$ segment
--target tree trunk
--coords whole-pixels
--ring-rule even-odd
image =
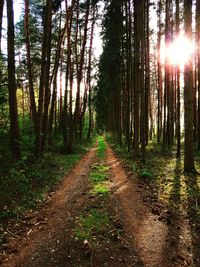
[[[25,12],[24,25],[26,40],[26,51],[27,63],[28,73],[29,85],[30,103],[31,116],[33,121],[35,134],[36,134],[36,112],[36,107],[34,91],[33,78],[32,67],[30,51],[31,51],[30,44],[29,24],[29,1],[27,0],[25,0]]]
[[[140,22],[139,21],[140,28],[139,32],[140,36],[140,45],[141,43],[140,52],[140,78],[139,76],[140,81],[141,101],[141,118],[140,122],[141,130],[140,134],[141,142],[141,150],[142,160],[145,161],[145,142],[146,144],[145,135],[145,110],[145,93],[146,95],[145,88],[144,78],[145,64],[145,5],[144,0],[140,0],[140,14],[139,12]]]
[[[49,108],[51,93],[50,71],[51,63],[51,51],[52,31],[52,0],[48,0],[47,11],[48,15],[47,18],[47,22],[48,22],[46,26],[47,35],[46,36],[47,40],[46,55],[46,64],[44,80],[44,110],[42,120],[42,127],[41,146],[41,151],[43,151],[45,147],[48,127],[48,122]],[[58,63],[59,61],[59,57],[58,59]]]
[[[125,6],[126,16],[126,73],[126,78],[127,80],[125,84],[126,92],[125,90],[125,95],[126,97],[124,105],[125,111],[125,120],[124,118],[125,123],[125,127],[126,127],[125,131],[127,144],[128,148],[128,152],[130,152],[130,139],[131,141],[130,132],[130,101],[131,81],[131,58],[132,60],[131,53],[131,44],[132,46],[131,37],[131,15],[130,4],[130,0],[128,0]]]
[[[52,0],[48,0],[50,1],[46,1],[46,5],[44,19],[44,29],[43,33],[42,50],[42,61],[40,78],[39,93],[38,110],[37,115],[36,130],[35,151],[35,155],[40,155],[42,151],[42,147],[44,143],[43,130],[46,125],[47,118],[47,114],[46,113],[48,109],[49,89],[49,73],[50,63],[51,41],[51,33],[52,11]]]
[[[70,140],[70,150],[72,150],[74,141],[75,132],[77,128],[80,116],[80,90],[83,74],[83,70],[85,55],[85,51],[87,39],[88,27],[89,16],[90,8],[90,0],[87,0],[86,5],[86,11],[84,23],[84,27],[83,40],[80,55],[80,61],[78,69],[77,78],[77,91],[76,96],[75,109],[73,118],[73,122],[72,129],[70,135],[69,142]]]
[[[56,104],[57,88],[57,72],[54,77],[53,86],[53,92],[52,94],[51,105],[49,118],[48,129],[48,144],[51,145],[52,145],[53,133],[53,119],[56,111],[56,107],[55,103]]]
[[[2,30],[3,15],[4,1],[5,0],[0,0],[0,55],[1,53],[1,44]]]
[[[176,71],[176,82],[177,100],[177,123],[176,127],[177,143],[177,158],[180,158],[180,68],[181,67],[177,66]],[[176,34],[178,37],[180,30],[180,25],[179,27],[180,21],[179,12],[180,14],[179,0],[176,0]]]
[[[67,121],[68,115],[68,87],[70,75],[71,67],[72,63],[71,62],[71,52],[72,54],[71,47],[71,42],[70,37],[71,39],[71,34],[73,15],[73,11],[76,0],[72,1],[71,7],[68,8],[67,1],[66,2],[66,19],[67,39],[67,52],[68,50],[67,57],[67,65],[65,75],[65,88],[64,99],[62,117],[63,138],[63,141],[65,149],[67,153],[71,153],[71,149],[69,139],[69,133],[67,129],[67,122],[68,124],[68,128],[71,129],[72,121],[72,94],[71,89],[72,91],[71,83],[70,86],[70,100],[71,100],[69,104],[69,121]],[[73,74],[72,76],[72,81],[73,79]]]
[[[92,102],[91,95],[92,91],[91,84],[91,71],[92,57],[93,39],[94,35],[95,17],[95,7],[93,7],[93,18],[91,28],[90,40],[89,55],[88,66],[87,81],[89,93],[88,99],[89,117],[89,123],[87,137],[88,142],[89,140],[91,135],[92,127],[92,106],[91,108]]]
[[[59,120],[61,125],[62,112],[63,108],[63,91],[62,93],[63,89],[63,77],[62,79],[63,71],[63,48],[61,48],[61,52],[60,67],[60,92],[59,107]]]
[[[139,135],[140,123],[139,110],[140,112],[139,101],[140,97],[139,90],[140,85],[139,82],[139,78],[134,79],[135,83],[134,84],[134,147],[133,145],[134,151],[134,155],[136,158],[139,154]],[[135,26],[134,33],[134,73],[135,77],[139,77],[140,72],[139,68],[140,64],[140,59],[139,54],[140,48],[139,31],[139,19],[140,13],[139,15],[139,10],[138,5],[139,7],[139,2],[140,1],[136,0],[134,2],[134,28]]]
[[[20,159],[21,155],[20,146],[19,140],[20,141],[19,129],[18,118],[17,101],[16,94],[16,90],[15,67],[15,61],[14,40],[14,22],[13,5],[13,1],[11,0],[7,0],[7,27],[8,41],[7,45],[8,59],[8,81],[9,101],[10,123],[10,145],[11,151],[13,155],[16,159]]]
[[[198,93],[198,138],[198,150],[200,150],[200,96],[199,98],[200,94],[200,0],[197,0],[196,5],[196,36],[197,54],[197,72],[198,88],[197,87]]]
[[[187,173],[194,172],[195,169],[194,164],[194,144],[193,125],[194,127],[193,118],[193,69],[192,58],[189,58],[187,64],[185,64],[184,73],[184,103],[185,113],[184,117],[185,129],[185,134],[184,165],[184,171]],[[190,40],[192,40],[192,0],[184,0],[184,21],[185,33],[186,37]]]
[[[157,140],[159,143],[161,139],[162,129],[162,97],[163,87],[162,83],[163,83],[162,79],[162,75],[161,58],[161,50],[160,52],[161,46],[161,38],[162,26],[161,22],[162,4],[162,0],[160,0],[158,6],[158,25],[159,29],[158,34],[158,42],[157,46],[158,50],[158,87],[158,94],[157,92],[158,100],[158,105],[157,130]]]
[[[149,102],[151,102],[150,97],[151,99],[150,88],[150,75],[151,77],[150,68],[150,36],[149,17],[149,0],[146,1],[145,12],[146,16],[145,17],[145,26],[146,32],[145,37],[146,35],[145,44],[145,145],[149,144],[148,143],[149,135],[149,111],[150,107],[149,106]]]

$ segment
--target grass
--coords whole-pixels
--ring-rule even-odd
[[[90,194],[95,195],[99,194],[97,195],[106,196],[106,198],[109,194],[108,175],[107,171],[109,168],[109,167],[101,165],[96,165],[92,168],[96,171],[92,171],[90,174],[90,180],[92,184],[92,188],[90,192]]]
[[[92,186],[92,188],[89,194],[96,195],[100,195],[106,197],[108,196],[110,192],[109,191],[108,179],[108,175],[107,171],[109,168],[105,166],[101,165],[96,165],[92,168],[96,170],[90,173],[90,179]]]
[[[93,166],[93,170],[95,170],[101,173],[103,173],[109,170],[109,167],[102,164],[97,164]]]
[[[91,195],[96,195],[98,194],[103,196],[106,197],[108,196],[110,192],[109,191],[108,185],[105,183],[99,183],[101,184],[97,184],[93,186],[93,188],[90,192]]]
[[[93,164],[92,171],[90,174],[90,179],[92,186],[92,190],[91,188],[90,194],[95,195],[107,196],[109,195],[108,180],[108,175],[107,171],[109,170],[109,167],[101,163],[99,163],[94,165]],[[103,137],[99,137],[98,140],[98,144],[97,155],[98,159],[99,157],[102,161],[105,157],[106,148],[105,143]]]
[[[90,177],[91,182],[94,183],[100,183],[105,181],[109,178],[108,177],[107,173],[104,173],[97,171],[93,172],[91,172]]]
[[[100,235],[107,233],[110,227],[109,224],[109,216],[107,212],[103,211],[99,211],[96,209],[90,209],[88,213],[86,214],[81,214],[78,219],[77,222],[77,226],[75,230],[75,237],[81,240],[95,241],[97,237],[97,235],[102,234]]]
[[[98,149],[97,156],[101,159],[103,159],[105,157],[106,145],[105,146],[104,138],[101,136],[99,136],[98,139]]]

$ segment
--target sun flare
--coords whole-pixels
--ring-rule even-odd
[[[161,52],[161,56],[165,61],[166,59],[169,64],[180,66],[178,67],[183,68],[184,66],[192,56],[195,50],[194,45],[191,40],[190,40],[186,37],[184,35],[180,35],[167,47],[163,47]]]

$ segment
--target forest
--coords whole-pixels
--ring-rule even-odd
[[[99,267],[103,266],[168,267],[200,267],[200,45],[200,0],[22,0],[0,0],[0,266],[56,267],[67,266]]]

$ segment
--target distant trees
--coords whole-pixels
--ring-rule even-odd
[[[122,105],[121,93],[122,87],[122,56],[121,49],[123,41],[123,37],[122,33],[123,29],[123,22],[122,3],[120,0],[110,1],[110,4],[107,8],[106,16],[104,22],[103,36],[104,46],[103,44],[104,52],[100,59],[100,66],[99,81],[97,89],[96,104],[97,110],[99,111],[97,115],[97,122],[100,128],[103,128],[103,123],[105,126],[107,131],[112,132],[116,139],[121,143],[122,133],[121,127]]]
[[[142,156],[143,160],[145,159],[145,148],[150,138],[156,133],[158,143],[162,143],[164,150],[169,148],[176,143],[177,149],[177,158],[181,157],[181,133],[182,121],[181,110],[183,106],[182,96],[184,91],[184,102],[185,120],[184,126],[185,138],[185,157],[184,170],[190,172],[194,170],[194,147],[196,138],[197,126],[197,120],[199,125],[200,112],[197,119],[197,102],[196,85],[199,91],[199,52],[197,52],[197,66],[193,60],[193,56],[191,56],[189,62],[185,64],[184,75],[184,90],[182,86],[183,76],[179,64],[173,64],[168,56],[164,58],[162,53],[163,42],[165,46],[166,53],[183,28],[187,37],[192,42],[193,38],[192,33],[192,1],[184,1],[184,7],[179,0],[175,1],[168,0],[162,1],[152,4],[149,0],[119,1],[110,1],[106,6],[102,33],[103,35],[104,49],[100,60],[99,69],[99,78],[96,90],[96,100],[97,122],[100,129],[104,129],[119,141],[125,139],[129,152],[132,148],[134,156]],[[157,8],[157,38],[150,26],[150,15],[153,11],[153,8]],[[196,41],[198,47],[199,45],[199,0],[196,3]],[[120,139],[116,135],[116,129],[120,129],[119,133]],[[116,62],[115,52],[120,60]],[[194,66],[198,75],[193,74]],[[184,26],[182,22],[182,12],[183,10]],[[116,85],[115,83],[117,76],[119,79]],[[198,113],[200,104],[198,97]],[[115,17],[118,17],[118,22],[115,21]],[[198,78],[198,82],[192,83]],[[157,48],[156,53],[153,47]],[[114,13],[118,11],[118,16]],[[117,99],[113,98],[117,94]],[[115,14],[113,17],[109,14]],[[115,71],[117,69],[119,76]]]
[[[29,133],[31,138],[30,145],[34,136],[34,149],[32,146],[35,156],[40,156],[47,147],[53,145],[54,141],[54,133],[63,135],[63,150],[67,153],[71,153],[75,144],[83,138],[91,139],[93,128],[93,84],[94,66],[95,62],[94,58],[93,49],[94,32],[96,21],[98,18],[98,0],[89,0],[81,1],[77,0],[59,1],[24,0],[24,9],[22,10],[21,19],[14,27],[13,14],[13,1],[7,1],[8,36],[8,77],[3,81],[4,77],[7,73],[3,73],[4,67],[0,70],[2,86],[9,88],[9,99],[10,115],[9,119],[10,131],[10,146],[14,156],[20,159],[20,145],[23,141],[19,140],[19,118],[21,126],[26,119],[30,125]],[[0,34],[2,31],[3,5],[5,1],[0,1]],[[5,94],[3,90],[0,95],[0,104],[7,106]],[[0,114],[1,124],[6,124],[2,114]],[[4,64],[1,57],[1,65]],[[17,108],[19,105],[19,117]],[[1,134],[6,134],[2,130]]]
[[[120,0],[116,1],[111,1],[107,7],[103,27],[103,31],[104,51],[100,59],[99,78],[97,89],[96,103],[97,117],[97,122],[100,128],[104,125],[107,131],[111,133],[121,143],[123,136],[126,136],[126,142],[128,146],[128,150],[133,147],[134,156],[138,156],[140,152],[139,148],[141,143],[141,148],[143,159],[145,155],[145,147],[148,142],[148,138],[150,99],[150,43],[149,14],[149,1],[134,1],[134,6],[132,1],[128,1],[124,3]]]

